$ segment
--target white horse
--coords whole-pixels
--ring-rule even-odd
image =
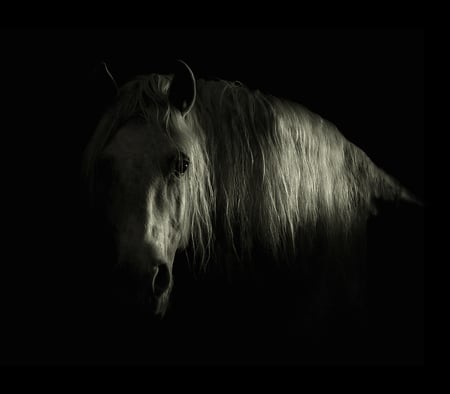
[[[173,75],[156,75],[140,76],[120,87],[115,101],[102,117],[86,151],[84,169],[92,196],[106,207],[107,218],[113,230],[116,247],[117,268],[131,272],[139,280],[135,282],[137,293],[141,299],[150,300],[156,315],[165,315],[173,285],[172,269],[176,252],[188,247],[194,252],[193,259],[197,267],[205,268],[212,256],[226,266],[251,261],[256,252],[269,256],[276,265],[286,261],[303,266],[320,265],[324,278],[343,278],[352,293],[360,279],[351,272],[359,272],[364,260],[365,227],[368,215],[376,213],[376,199],[416,201],[399,183],[376,166],[365,153],[346,139],[333,124],[298,104],[248,89],[240,83],[196,79],[188,66],[180,61],[180,70]],[[320,278],[322,288],[331,284],[330,280]]]

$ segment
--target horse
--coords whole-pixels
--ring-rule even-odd
[[[341,294],[359,304],[363,290],[367,218],[377,214],[377,201],[420,203],[400,182],[377,166],[361,149],[345,138],[334,124],[298,103],[248,88],[240,82],[196,78],[190,67],[180,60],[174,73],[140,75],[117,88],[114,99],[104,112],[86,149],[83,160],[83,174],[92,204],[102,208],[114,241],[114,271],[120,276],[132,278],[132,299],[139,303],[145,303],[155,316],[165,317],[174,283],[173,265],[180,252],[189,251],[189,262],[202,273],[214,262],[228,272],[250,265],[256,269],[264,264],[287,267],[305,279],[303,284],[317,294],[316,301],[323,304]]]

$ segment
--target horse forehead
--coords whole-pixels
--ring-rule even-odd
[[[162,129],[160,125],[145,123],[130,123],[120,127],[116,134],[105,150],[105,153],[108,153],[118,157],[153,157],[161,155],[172,150],[173,148],[168,137]]]

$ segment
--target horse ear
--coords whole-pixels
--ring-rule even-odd
[[[175,65],[176,68],[173,77],[169,90],[169,102],[182,113],[183,116],[187,114],[192,108],[196,99],[196,82],[194,74],[188,65],[183,60],[178,60]]]
[[[118,93],[119,89],[118,85],[105,62],[100,62],[102,63],[97,64],[90,74],[89,79],[89,91],[90,89],[89,99],[93,101],[93,105],[97,107],[101,107],[103,109],[110,105],[116,97]]]

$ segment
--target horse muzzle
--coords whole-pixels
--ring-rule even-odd
[[[168,306],[173,283],[172,278],[168,264],[163,262],[159,262],[153,265],[153,268],[143,273],[136,269],[129,263],[122,263],[114,270],[111,283],[113,296],[120,305],[138,305],[148,307],[152,314],[162,318],[166,313]]]

